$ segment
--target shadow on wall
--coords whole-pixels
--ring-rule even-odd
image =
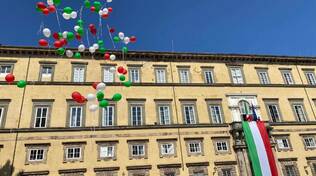
[[[11,176],[14,171],[14,167],[11,166],[11,164],[10,160],[6,160],[8,161],[2,166],[0,166],[0,175],[3,176]]]

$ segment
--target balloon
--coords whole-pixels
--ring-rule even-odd
[[[102,4],[98,1],[94,1],[94,3],[93,4],[96,9],[100,9],[101,5]]]
[[[112,7],[108,7],[109,12],[113,12],[113,11]]]
[[[105,89],[106,85],[106,84],[101,82],[101,83],[98,84],[96,88],[96,90],[101,91],[103,91]]]
[[[63,39],[64,38],[67,38],[68,32],[69,31],[64,31],[62,34]]]
[[[131,36],[130,39],[130,40],[131,43],[135,43],[136,41],[136,37],[135,36]]]
[[[91,12],[95,12],[96,10],[97,9],[93,6],[90,7]]]
[[[78,52],[77,51],[74,55],[74,57],[79,59],[80,57],[81,59],[81,54]]]
[[[102,11],[103,14],[108,14],[108,12],[109,12],[107,8],[104,8]]]
[[[104,19],[108,18],[109,15],[107,14],[102,14],[102,18]]]
[[[110,54],[110,60],[114,61],[115,59],[116,61],[116,57],[113,53],[111,56]]]
[[[122,75],[119,77],[120,81],[125,81],[125,79],[126,79],[124,75]]]
[[[83,35],[84,31],[82,27],[80,27],[77,31],[78,34]]]
[[[125,68],[122,74],[126,75],[127,74],[127,70]]]
[[[48,8],[44,8],[42,11],[42,12],[44,15],[48,15],[49,13],[49,9]]]
[[[103,108],[108,106],[109,104],[109,102],[108,101],[103,99],[103,101],[102,99],[99,103],[99,106]]]
[[[104,93],[103,92],[98,92],[97,95],[98,102],[99,101],[103,100],[104,96]]]
[[[91,4],[89,0],[85,0],[84,3],[85,7],[88,8],[92,5]]]
[[[113,1],[111,0],[107,0],[107,3],[111,3]]]
[[[54,4],[53,0],[47,0],[47,4],[51,6],[51,5],[55,5]]]
[[[80,52],[84,52],[85,50],[85,46],[82,44],[78,46],[78,51]]]
[[[125,36],[126,35],[122,32],[119,32],[118,35],[121,40],[123,40]]]
[[[27,84],[28,83],[24,80],[20,80],[19,82],[18,80],[17,87],[21,88],[24,88]]]
[[[118,93],[117,93],[113,95],[112,100],[115,101],[120,101],[122,99],[122,95]]]
[[[121,66],[119,66],[117,70],[119,73],[123,73],[125,69]]]
[[[72,93],[72,98],[73,100],[77,100],[81,99],[82,95],[78,92],[76,91]]]
[[[104,58],[105,60],[109,60],[110,58],[110,54],[109,53],[105,53]]]
[[[63,47],[62,46],[62,42],[61,42],[58,40],[54,42],[54,46],[57,48]]]
[[[66,56],[70,58],[73,57],[74,54],[73,53],[71,50],[67,50],[66,52]]]
[[[78,100],[76,101],[79,103],[85,103],[86,100],[84,96],[80,96],[82,97]]]
[[[103,15],[103,11],[101,10],[98,12],[101,17]]]
[[[96,97],[94,94],[90,93],[87,95],[87,100],[89,101],[93,101],[97,98]]]
[[[100,46],[104,46],[104,44],[103,40],[98,40],[98,45]]]
[[[128,52],[128,48],[127,47],[123,47],[122,50],[123,53],[127,53]]]
[[[65,7],[63,10],[64,13],[71,14],[73,11],[74,10],[70,7]]]
[[[116,32],[115,31],[115,28],[110,28],[109,32],[112,33]]]
[[[80,27],[81,26],[76,25],[75,27],[74,25],[74,30],[77,32]]]
[[[65,51],[65,49],[63,48],[58,48],[57,53],[57,54],[62,55],[64,55]]]
[[[76,19],[77,17],[77,12],[73,11],[73,13],[72,11],[70,15],[72,19]]]
[[[67,39],[69,40],[73,40],[74,38],[74,33],[72,32],[67,32]]]
[[[54,13],[56,11],[56,7],[54,5],[50,5],[48,6],[49,12]]]
[[[39,45],[44,47],[48,46],[48,42],[44,39],[40,39],[39,41]]]
[[[82,39],[80,34],[76,33],[76,36],[75,34],[76,39],[80,41]]]
[[[100,53],[103,54],[107,51],[106,50],[104,47],[100,47],[102,48],[99,48]]]
[[[90,105],[89,108],[90,112],[94,112],[98,110],[98,106],[94,104]]]
[[[69,20],[71,18],[70,14],[66,13],[63,13],[62,15],[64,19]]]
[[[120,41],[120,38],[116,36],[113,38],[114,42],[116,42],[116,43]]]
[[[124,43],[127,44],[130,42],[130,38],[128,37],[124,37]]]
[[[93,88],[96,89],[97,89],[97,84],[98,86],[99,82],[94,82],[92,85]]]
[[[9,83],[11,83],[15,80],[15,76],[12,74],[10,73],[5,76],[5,80]]]
[[[61,2],[61,0],[53,0],[54,3],[57,7]]]
[[[64,39],[61,39],[60,41],[62,45],[63,46],[68,44],[66,43],[68,43],[66,39],[62,38]]]
[[[116,70],[116,68],[114,67],[110,67],[110,72],[114,73]]]
[[[94,43],[92,47],[96,49],[95,50],[99,49],[99,45],[95,43],[95,45]]]
[[[126,87],[130,87],[132,83],[129,81],[125,81],[127,82],[123,82],[123,85]]]
[[[97,31],[97,30],[94,24],[90,24],[89,27],[90,32],[94,35],[96,35]]]
[[[59,40],[59,35],[56,31],[53,35],[53,37],[55,40]]]
[[[45,10],[46,6],[44,2],[38,2],[37,5],[38,8],[43,10],[44,8]]]
[[[90,47],[89,46],[89,51],[92,55],[96,50],[93,46]]]
[[[83,25],[83,19],[82,21],[81,19],[77,21],[77,26],[78,24],[81,28]]]

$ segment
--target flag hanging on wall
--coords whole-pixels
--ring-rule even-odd
[[[242,124],[243,129],[245,136],[246,143],[248,148],[249,157],[251,161],[253,170],[255,176],[278,176],[278,174],[277,169],[270,142],[268,134],[265,127],[264,122],[260,121],[243,121]]]

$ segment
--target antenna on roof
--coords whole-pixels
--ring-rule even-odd
[[[174,40],[170,41],[172,42],[172,52],[174,52]]]

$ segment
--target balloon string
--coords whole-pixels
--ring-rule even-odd
[[[102,22],[101,15],[99,18],[99,26],[100,34],[100,38],[103,38],[103,33]]]
[[[81,6],[79,13],[79,15],[80,21],[82,19],[82,15],[83,9],[85,7]]]
[[[86,37],[88,45],[89,46],[90,46],[89,37],[89,32],[87,28],[86,33]]]
[[[44,27],[44,25],[43,21],[42,21],[39,27],[39,29],[37,33],[37,35],[40,35]]]
[[[116,49],[116,48],[112,35],[110,31],[110,28],[108,24],[107,26],[108,31],[112,44],[114,49]]]
[[[58,24],[59,30],[60,33],[61,31],[61,27],[59,17],[56,9],[56,16]]]

